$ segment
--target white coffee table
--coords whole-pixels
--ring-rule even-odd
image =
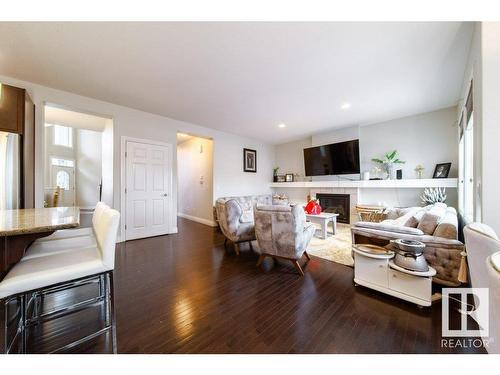
[[[332,213],[323,213],[316,215],[310,214],[306,214],[306,216],[307,220],[313,223],[319,224],[321,225],[322,233],[322,238],[325,239],[327,238],[327,232],[328,224],[331,220],[333,227],[333,235],[337,234],[336,233],[336,226],[337,218],[340,214]]]

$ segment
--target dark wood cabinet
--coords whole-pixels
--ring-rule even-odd
[[[18,157],[20,172],[21,170],[19,185],[20,186],[19,203],[20,208],[34,208],[34,189],[35,155],[35,108],[32,100],[26,90],[5,84],[0,84],[0,131],[17,134],[20,136],[19,143],[19,153]]]

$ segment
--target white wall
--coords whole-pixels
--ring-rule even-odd
[[[213,144],[212,140],[198,137],[193,137],[188,140],[180,143],[177,146],[178,174],[178,216],[185,217],[209,225],[214,225],[213,214]]]
[[[415,168],[419,163],[425,167],[423,178],[431,178],[436,164],[444,162],[453,162],[449,177],[457,177],[458,155],[458,142],[456,120],[456,106],[436,111],[365,126],[354,126],[312,135],[310,145],[315,146],[355,139],[360,139],[360,153],[361,171],[371,171],[375,164],[370,160],[376,157],[380,158],[384,153],[397,149],[401,157],[406,163],[397,168],[403,170],[403,178],[408,179],[416,178]],[[421,205],[420,198],[423,189],[363,189],[360,199],[360,203],[367,204],[377,204],[389,206],[406,206]],[[297,168],[294,172],[303,173],[303,156],[302,149],[307,146],[309,138],[303,140],[276,146],[276,164],[282,163]],[[299,197],[303,199],[308,194],[306,189],[287,189],[279,191],[287,194],[293,198]],[[448,204],[457,206],[457,190],[448,189]],[[316,176],[313,180],[338,180],[338,176]],[[350,175],[345,177],[358,179],[359,175]]]
[[[299,174],[299,179],[305,177],[305,171],[303,149],[308,148],[312,146],[312,138],[310,137],[298,141],[281,144],[275,146],[276,159],[275,160],[275,166],[280,168],[278,174],[283,175],[288,173]]]
[[[400,157],[405,163],[396,167],[403,170],[403,178],[416,178],[415,168],[419,163],[424,167],[423,178],[432,178],[436,163],[453,162],[449,177],[457,177],[458,157],[458,143],[456,113],[456,107],[450,107],[436,111],[403,118],[377,124],[360,127],[360,154],[362,171],[370,171],[375,164],[370,160],[375,157],[380,158],[388,151],[397,149]]]
[[[260,141],[231,134],[149,113],[110,103],[4,76],[0,76],[0,82],[27,89],[36,105],[36,156],[35,182],[36,188],[36,193],[35,197],[37,206],[41,207],[43,203],[43,157],[44,147],[42,138],[44,117],[44,103],[55,103],[65,107],[110,118],[113,120],[113,144],[103,140],[103,151],[109,147],[113,147],[113,206],[121,211],[121,137],[125,136],[159,141],[170,143],[175,150],[177,131],[194,134],[213,139],[214,145],[214,199],[220,196],[270,193],[269,183],[272,177],[272,170],[274,162],[274,147]],[[257,173],[243,173],[243,148],[257,149]],[[174,182],[173,193],[173,199],[175,208],[172,213],[172,221],[176,223],[177,203],[177,188]],[[173,180],[177,181],[176,154],[174,151],[174,163]]]
[[[101,143],[102,133],[100,132],[83,129],[74,129],[77,135],[76,140],[75,154],[76,158],[76,205],[80,207],[94,207],[99,200],[99,185],[101,181],[102,171],[102,154]]]

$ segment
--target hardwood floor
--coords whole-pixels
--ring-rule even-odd
[[[248,245],[241,244],[241,256],[236,256],[231,247],[224,249],[222,234],[216,229],[179,218],[179,234],[125,242],[117,246],[115,281],[118,353],[455,353],[482,352],[481,349],[455,349],[441,348],[441,303],[421,310],[414,305],[361,287],[354,287],[352,280],[352,268],[313,257],[304,267],[305,277],[300,277],[289,261],[272,267],[272,259],[267,258],[263,265],[266,271],[256,267],[258,256],[250,251]],[[96,310],[56,323],[32,333],[30,338],[31,348],[46,349],[41,343],[49,336],[55,336],[62,341],[68,330],[73,334],[79,334],[95,326],[100,311]],[[79,348],[75,352],[109,352],[109,338],[104,337]],[[450,319],[456,323],[461,318],[455,310]],[[301,261],[302,266],[306,261],[305,256]]]

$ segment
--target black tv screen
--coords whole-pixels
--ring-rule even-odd
[[[352,140],[333,144],[309,148],[304,149],[305,172],[306,176],[338,175],[347,174],[355,174],[360,173],[359,144],[359,140]]]

